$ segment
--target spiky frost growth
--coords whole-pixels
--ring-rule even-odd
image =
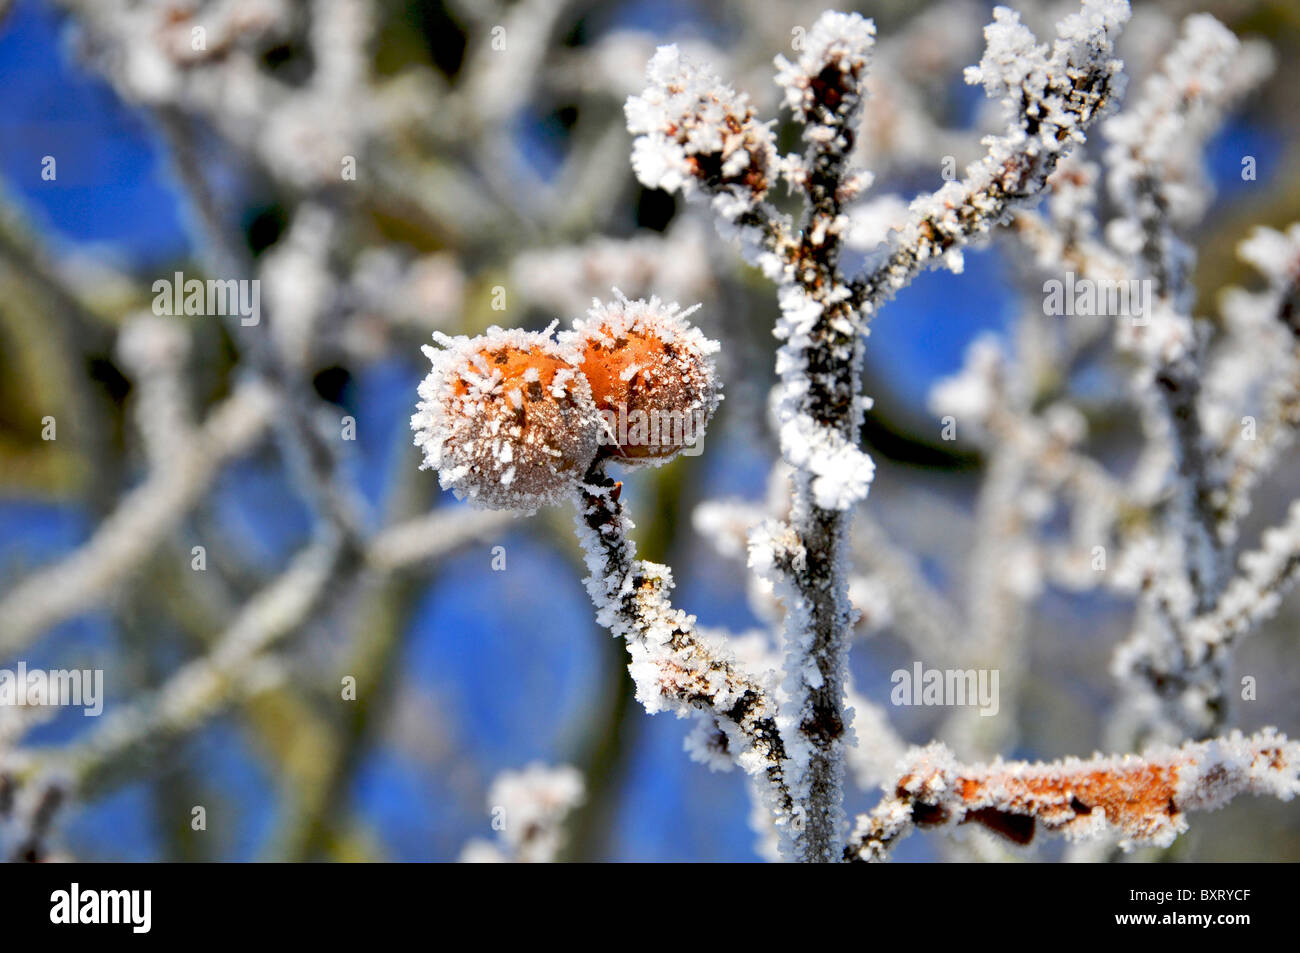
[[[721,397],[712,357],[720,347],[685,320],[699,305],[681,311],[676,303],[664,305],[658,298],[631,301],[616,290],[617,300],[607,303],[594,300],[587,320],[575,320],[573,330],[560,334],[560,340],[572,348],[590,385],[593,400],[605,423],[601,438],[620,462],[663,464],[700,439]]]
[[[796,261],[782,273],[778,299],[782,314],[775,333],[782,341],[777,368],[783,383],[779,409],[781,449],[787,462],[801,472],[800,505],[841,512],[866,497],[874,471],[873,461],[857,447],[857,436],[869,401],[858,395],[862,345],[859,320],[837,266],[842,243],[851,223],[842,208],[870,179],[848,177],[848,169],[864,100],[868,66],[875,35],[874,23],[856,14],[823,13],[808,34],[807,47],[796,64],[777,56],[777,83],[785,90],[785,102],[803,124],[803,137],[808,146],[796,176],[808,197]]]
[[[688,197],[700,192],[714,199],[714,207],[724,219],[735,220],[764,200],[776,178],[778,161],[771,125],[757,121],[747,95],[735,92],[706,67],[686,62],[675,45],[660,47],[646,68],[647,87],[641,95],[629,97],[625,107],[628,129],[638,137],[633,144],[632,165],[638,179],[646,187],[682,192]]]
[[[576,525],[589,573],[584,582],[595,607],[597,621],[626,642],[637,699],[650,714],[664,711],[705,720],[713,748],[720,752],[722,747],[753,778],[755,791],[775,826],[787,830],[794,808],[786,781],[787,756],[776,721],[777,707],[772,672],[747,670],[726,647],[714,644],[697,633],[695,617],[673,607],[669,597],[674,583],[669,567],[636,559],[628,533],[632,525],[620,503],[621,486],[602,474],[599,462],[578,494]]]
[[[1130,15],[1128,4],[1117,0],[1085,0],[1080,11],[1061,20],[1054,45],[1039,44],[1014,11],[1001,6],[994,10],[994,22],[985,28],[986,50],[979,64],[966,70],[966,82],[983,85],[988,95],[1001,101],[1011,123],[1004,136],[987,138],[988,154],[966,170],[966,177],[912,203],[910,220],[892,238],[885,265],[858,286],[858,297],[877,304],[905,285],[918,270],[939,260],[960,271],[960,247],[983,237],[1005,221],[1014,207],[1034,201],[1062,157],[1085,138],[1085,130],[1104,113],[1123,90],[1122,63],[1113,56],[1115,39]]]
[[[777,74],[776,82],[784,91],[784,104],[804,126],[804,138],[832,145],[835,137],[842,134],[841,123],[823,121],[823,112],[855,120],[859,114],[861,92],[875,36],[875,23],[855,13],[847,14],[830,11],[818,18],[806,39],[804,51],[795,64],[781,56],[776,57]],[[837,146],[841,151],[853,145],[846,141]]]
[[[883,860],[892,844],[918,826],[931,828],[976,822],[1017,843],[1029,844],[1038,826],[1073,840],[1119,835],[1124,850],[1143,844],[1167,846],[1187,829],[1186,811],[1215,811],[1240,794],[1272,796],[1288,802],[1300,792],[1300,745],[1269,728],[1247,737],[1236,731],[1223,739],[1152,749],[1142,756],[1072,758],[1050,763],[1001,762],[984,765],[963,765],[940,742],[911,750],[901,761],[895,778],[886,785],[887,797],[868,815],[859,816],[845,859],[865,861]]]
[[[489,507],[528,510],[567,498],[575,480],[587,470],[596,454],[600,427],[589,385],[577,367],[571,351],[552,340],[550,334],[493,328],[480,337],[433,335],[443,349],[423,348],[434,368],[419,386],[420,404],[411,422],[424,457],[423,467],[438,470],[441,485],[458,496]]]
[[[850,220],[843,210],[870,178],[852,175],[849,168],[862,106],[875,25],[855,14],[824,13],[809,33],[809,47],[796,65],[778,59],[778,81],[804,124],[805,154],[791,161],[788,176],[806,196],[798,235],[788,252],[771,242],[770,254],[786,259],[779,269],[764,268],[777,282],[781,316],[773,333],[783,342],[776,358],[780,386],[777,413],[782,457],[794,470],[792,505],[788,524],[772,525],[750,539],[750,565],[770,578],[785,606],[784,643],[786,657],[782,722],[790,754],[790,786],[802,824],[781,838],[785,856],[820,863],[838,859],[847,825],[841,802],[845,772],[844,752],[854,741],[845,704],[847,640],[854,621],[848,595],[847,533],[849,508],[866,497],[875,464],[858,446],[860,429],[870,401],[861,394],[862,326],[838,262]]]
[[[959,269],[961,246],[980,238],[1039,193],[1059,160],[1107,106],[1120,86],[1113,39],[1130,12],[1121,0],[1085,0],[1081,12],[1063,20],[1055,47],[1039,46],[1011,12],[1002,9],[986,32],[989,53],[970,77],[1006,101],[1013,120],[1006,135],[989,140],[987,157],[968,169],[967,178],[915,203],[860,279],[848,280],[838,262],[853,220],[846,210],[871,178],[850,168],[874,31],[873,24],[853,14],[824,13],[810,32],[808,48],[796,63],[776,61],[787,104],[804,126],[805,155],[782,160],[782,174],[806,199],[798,232],[751,191],[746,202],[714,203],[722,233],[739,239],[743,255],[778,285],[779,393],[777,417],[783,459],[795,472],[789,523],[772,526],[751,544],[751,562],[764,568],[785,604],[786,660],[781,725],[789,757],[786,775],[796,817],[807,822],[782,834],[784,855],[814,862],[839,859],[844,833],[842,794],[845,750],[853,738],[844,704],[847,642],[854,618],[848,595],[847,536],[850,510],[866,497],[875,468],[858,443],[869,399],[860,394],[865,322],[884,301],[937,259]],[[688,199],[701,191],[683,175],[663,173],[677,155],[652,136],[678,132],[676,122],[655,108],[688,87],[675,78],[679,57],[661,51],[647,71],[648,89],[628,102],[629,130],[640,134],[633,160],[643,183],[681,191]],[[692,71],[689,79],[713,81],[719,88],[702,99],[729,101],[734,94],[705,71]]]

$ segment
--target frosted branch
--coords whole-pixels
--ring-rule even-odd
[[[1284,232],[1258,227],[1238,249],[1239,255],[1267,278],[1268,288],[1257,295],[1231,288],[1223,297],[1223,317],[1232,343],[1212,369],[1215,373],[1210,385],[1225,404],[1231,397],[1233,412],[1245,406],[1240,392],[1253,387],[1262,365],[1272,371],[1263,389],[1262,414],[1253,440],[1242,440],[1237,413],[1226,415],[1218,455],[1227,467],[1218,512],[1220,532],[1231,538],[1237,523],[1249,511],[1252,491],[1275,467],[1282,453],[1293,444],[1300,427],[1300,225],[1293,225]]]
[[[236,700],[273,688],[284,679],[283,666],[271,656],[271,649],[306,626],[325,601],[363,566],[380,575],[400,571],[422,560],[433,560],[500,528],[508,514],[448,508],[380,531],[359,560],[338,534],[328,535],[297,553],[287,570],[256,593],[240,610],[206,654],[184,665],[151,694],[106,716],[87,739],[65,750],[26,755],[26,774],[38,770],[49,778],[68,778],[72,792],[81,793],[99,783],[118,762],[161,740],[192,730]]]
[[[1242,793],[1289,800],[1300,792],[1300,745],[1269,728],[1247,738],[1237,731],[1224,738],[1149,751],[1142,756],[1073,758],[1051,763],[997,762],[987,765],[963,765],[939,742],[907,753],[883,801],[869,814],[859,816],[845,859],[864,861],[883,861],[894,844],[915,828],[936,829],[976,822],[1016,843],[1029,844],[1038,828],[1076,840],[1118,835],[1125,850],[1138,845],[1168,846],[1187,829],[1186,812],[1217,810]]]
[[[1132,329],[1132,338],[1148,366],[1164,416],[1175,464],[1174,484],[1186,571],[1199,613],[1211,609],[1223,583],[1223,559],[1216,499],[1220,491],[1201,417],[1201,355],[1191,314],[1189,275],[1194,255],[1176,233],[1201,216],[1210,190],[1200,169],[1200,151],[1232,102],[1267,74],[1271,64],[1267,53],[1253,45],[1245,46],[1212,16],[1198,15],[1186,19],[1180,39],[1132,105],[1106,126],[1110,191],[1122,214],[1107,227],[1108,239],[1154,281],[1158,301],[1146,327]]]
[[[221,467],[250,448],[265,434],[276,403],[262,385],[248,382],[213,410],[185,448],[123,498],[86,544],[59,562],[29,575],[0,598],[0,616],[5,622],[0,637],[0,657],[12,657],[48,627],[95,606],[120,581],[141,564],[164,535],[208,492]]]
[[[1085,0],[1081,11],[1058,24],[1059,37],[1051,49],[1039,44],[1013,11],[1001,6],[995,10],[995,21],[985,29],[986,52],[979,65],[967,71],[967,82],[982,82],[990,96],[1001,98],[1013,121],[1005,135],[989,140],[987,155],[967,170],[966,177],[912,203],[909,220],[893,235],[882,263],[853,284],[853,302],[868,315],[911,280],[922,269],[943,262],[960,270],[959,249],[1007,221],[1011,212],[1035,200],[1059,162],[1122,92],[1121,62],[1113,57],[1115,37],[1130,15],[1128,5],[1117,0]]]
[[[776,703],[767,681],[740,670],[736,662],[696,637],[694,617],[672,607],[668,595],[673,585],[670,571],[664,566],[635,559],[634,546],[627,535],[630,525],[619,502],[621,487],[596,468],[588,476],[578,495],[576,527],[586,555],[589,574],[584,581],[597,611],[597,621],[626,642],[630,657],[629,670],[635,683],[637,700],[651,713],[670,710],[679,717],[704,714],[713,719],[726,736],[728,753],[751,775],[763,782],[768,802],[778,816],[788,817],[792,807],[786,779],[786,749],[776,721]]]
[[[243,607],[209,653],[184,665],[151,695],[108,713],[87,740],[37,760],[53,777],[67,776],[78,793],[94,786],[124,758],[157,741],[194,728],[224,706],[232,697],[249,695],[272,686],[279,677],[276,666],[267,664],[263,653],[278,640],[297,630],[347,568],[347,554],[337,539],[324,539],[300,551],[286,571],[256,594]]]

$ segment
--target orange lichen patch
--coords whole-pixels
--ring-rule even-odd
[[[1150,836],[1180,813],[1177,803],[1179,763],[1160,764],[1137,762],[1079,771],[1061,770],[1036,773],[991,772],[985,776],[959,778],[955,788],[962,803],[970,808],[966,818],[1006,834],[1007,815],[1035,818],[1051,830],[1061,830],[1084,817],[1093,820],[1091,812],[1101,808],[1105,822],[1133,836]]]
[[[963,765],[939,742],[909,750],[896,783],[870,814],[859,816],[845,859],[870,861],[884,859],[892,844],[914,827],[930,828],[952,824],[977,823],[1019,844],[1029,844],[1040,821],[1046,830],[1075,839],[1118,833],[1123,848],[1142,843],[1168,847],[1187,827],[1186,813],[1219,809],[1240,794],[1266,795],[1288,801],[1300,795],[1300,745],[1269,727],[1247,737],[1237,730],[1223,737],[1152,750],[1141,756],[1069,758],[1054,763],[998,762],[985,765]]]

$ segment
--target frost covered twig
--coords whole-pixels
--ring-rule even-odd
[[[917,272],[942,261],[957,266],[960,249],[1006,221],[1012,210],[1034,200],[1063,156],[1084,137],[1084,132],[1103,115],[1122,89],[1121,63],[1113,56],[1115,37],[1130,15],[1128,4],[1117,0],[1094,0],[1058,24],[1059,37],[1050,50],[1037,42],[1015,13],[1004,6],[995,9],[995,22],[985,29],[987,49],[979,65],[967,70],[967,82],[982,82],[989,95],[1001,97],[1014,122],[1004,136],[990,140],[988,154],[968,170],[967,177],[913,203],[908,222],[891,238],[884,262],[853,284],[854,302],[868,314],[913,279]]]
[[[80,792],[100,782],[104,774],[118,768],[120,761],[144,746],[193,728],[235,696],[253,693],[274,683],[274,668],[258,668],[264,652],[276,641],[297,630],[346,568],[346,555],[338,540],[323,539],[299,552],[287,570],[257,594],[244,607],[208,653],[184,665],[151,695],[109,713],[87,739],[72,747],[51,752],[47,758],[31,753],[31,770],[39,769],[55,777],[67,777],[71,790]]]
[[[367,563],[379,571],[394,571],[421,561],[441,556],[461,544],[486,537],[505,528],[514,519],[510,514],[486,511],[448,509],[434,511],[391,526],[374,534],[366,550]]]
[[[1269,57],[1255,46],[1246,46],[1210,15],[1188,17],[1181,38],[1135,103],[1107,125],[1110,192],[1124,213],[1108,226],[1108,238],[1154,282],[1157,301],[1149,328],[1134,328],[1165,415],[1176,471],[1174,490],[1182,534],[1187,577],[1199,613],[1212,608],[1222,584],[1222,548],[1215,505],[1217,485],[1200,414],[1200,348],[1191,318],[1189,275],[1193,255],[1177,232],[1200,216],[1210,191],[1199,168],[1199,149],[1217,127],[1227,106],[1269,71]],[[1191,170],[1186,168],[1188,155],[1193,157]]]
[[[1290,801],[1300,790],[1300,745],[1268,728],[1248,738],[1239,733],[1205,742],[1189,742],[1178,748],[1152,749],[1142,756],[1076,758],[1047,764],[997,761],[988,765],[962,765],[941,743],[911,750],[905,757],[883,800],[870,814],[859,816],[845,859],[868,861],[884,860],[892,846],[914,828],[937,828],[975,822],[1019,844],[1030,843],[1038,826],[1073,840],[1118,835],[1125,847],[1146,844],[1166,846],[1187,829],[1186,812],[1216,810],[1240,794],[1267,795]]]
[[[1300,503],[1292,503],[1286,521],[1264,532],[1261,547],[1240,556],[1240,571],[1223,590],[1213,609],[1176,624],[1177,639],[1157,643],[1148,632],[1120,647],[1114,667],[1123,677],[1141,679],[1169,708],[1172,714],[1202,731],[1215,720],[1207,720],[1207,712],[1220,721],[1226,714],[1225,671],[1233,649],[1263,622],[1276,613],[1283,597],[1300,580]]]
[[[68,779],[72,793],[82,793],[116,768],[119,761],[148,746],[192,729],[235,700],[270,688],[283,678],[282,666],[273,659],[269,650],[307,625],[324,602],[336,595],[335,588],[354,577],[361,564],[380,574],[393,573],[420,560],[434,559],[500,528],[501,514],[449,511],[437,512],[378,534],[360,561],[338,538],[322,538],[299,552],[287,570],[248,601],[206,654],[183,666],[152,694],[109,715],[85,741],[65,750],[24,754],[25,773]]]
[[[1204,631],[1229,581],[1227,544],[1233,532],[1232,508],[1240,512],[1245,481],[1238,476],[1229,490],[1206,425],[1206,334],[1192,315],[1190,276],[1194,255],[1180,234],[1204,213],[1210,191],[1201,167],[1200,151],[1219,125],[1228,107],[1267,74],[1272,64],[1266,48],[1244,43],[1210,16],[1192,16],[1184,22],[1181,36],[1135,102],[1107,126],[1109,187],[1121,214],[1107,227],[1107,240],[1134,270],[1154,283],[1156,300],[1147,319],[1122,329],[1119,344],[1137,355],[1142,367],[1135,380],[1155,445],[1165,447],[1171,459],[1168,481],[1171,503],[1160,549],[1171,556],[1176,569],[1150,570],[1150,585],[1132,636],[1116,655],[1115,669],[1134,686],[1145,679],[1147,693],[1161,699],[1165,711],[1156,715],[1157,724],[1169,714],[1178,728],[1206,738],[1221,729],[1227,714],[1222,680],[1226,656],[1207,648],[1192,632]],[[1213,392],[1223,376],[1217,375],[1207,383]]]
[[[443,486],[484,505],[529,511],[574,495],[598,620],[627,643],[637,698],[647,710],[700,716],[686,747],[713,767],[738,760],[757,782],[756,829],[789,860],[830,861],[880,855],[910,826],[975,821],[1024,842],[1037,823],[1075,835],[1112,827],[1133,842],[1164,843],[1180,830],[1182,811],[1209,805],[1215,784],[1247,761],[1240,789],[1292,793],[1294,750],[1266,733],[1150,751],[1147,758],[1042,765],[962,765],[939,746],[903,755],[917,769],[892,788],[846,853],[843,784],[849,768],[860,782],[877,781],[905,747],[883,711],[851,688],[846,669],[851,634],[895,618],[908,641],[1009,675],[1013,695],[1029,663],[1034,604],[1050,581],[1076,593],[1103,584],[1138,596],[1134,645],[1117,667],[1213,707],[1227,647],[1266,615],[1296,574],[1294,520],[1269,534],[1231,582],[1224,545],[1246,502],[1228,489],[1233,464],[1285,444],[1286,385],[1269,391],[1268,447],[1243,451],[1227,442],[1229,416],[1208,412],[1198,386],[1204,340],[1190,313],[1177,233],[1186,223],[1197,153],[1231,98],[1258,76],[1261,60],[1213,21],[1197,19],[1136,106],[1113,124],[1112,149],[1103,157],[1078,154],[1125,85],[1114,44],[1130,13],[1123,0],[1086,0],[1041,44],[1013,12],[1000,7],[985,32],[986,52],[966,77],[1001,103],[1007,123],[963,178],[905,206],[893,195],[855,204],[872,180],[852,159],[881,152],[886,169],[899,156],[858,142],[876,26],[855,14],[824,13],[805,36],[794,61],[777,58],[777,86],[805,141],[803,156],[779,155],[776,131],[747,96],[670,45],[650,58],[644,87],[624,105],[637,180],[706,207],[724,236],[777,287],[775,426],[782,458],[773,476],[791,487],[764,506],[714,502],[696,510],[696,524],[735,556],[745,533],[756,613],[785,632],[782,672],[771,674],[769,635],[716,638],[671,604],[669,567],[636,559],[612,466],[663,462],[679,451],[616,438],[608,414],[622,402],[683,400],[711,414],[717,390],[704,366],[718,347],[682,327],[677,309],[618,296],[560,334],[491,329],[477,338],[442,336],[412,425]],[[1115,336],[1124,359],[1136,364],[1144,443],[1132,479],[1118,477],[1086,449],[1093,409],[1075,406],[1068,379],[1110,339],[1104,322],[1072,322],[1058,334],[1027,307],[1010,358],[981,338],[961,375],[935,390],[935,405],[975,437],[987,466],[975,513],[965,617],[936,593],[927,567],[903,555],[875,522],[854,538],[851,524],[873,481],[876,465],[861,447],[871,401],[861,393],[867,324],[891,297],[937,263],[961,271],[962,251],[1011,221],[1043,277],[1071,269],[1095,281],[1157,276],[1158,306],[1148,328],[1124,326]],[[599,279],[636,282],[641,291],[710,289],[701,240],[687,221],[661,238],[599,243],[516,260],[515,272],[531,301],[561,311],[575,308],[576,285]],[[971,722],[968,710],[944,719],[941,735],[974,762],[1012,747],[1020,726],[1014,699],[1003,699],[1001,722]],[[1107,172],[1118,216],[1099,238],[1097,184]],[[804,202],[797,226],[772,196],[781,178]],[[855,279],[840,265],[845,248],[868,253]],[[881,88],[911,82],[897,55]],[[1204,386],[1249,392],[1227,374],[1208,376]],[[1221,733],[1215,720],[1193,731],[1202,740]],[[1247,69],[1224,79],[1239,49]],[[1054,197],[1043,215],[1029,208],[1047,192]],[[1271,287],[1280,310],[1295,296]],[[1105,576],[1108,546],[1118,571]],[[851,554],[871,572],[854,575]],[[1250,759],[1266,758],[1257,780]]]
[[[0,657],[12,657],[48,627],[95,605],[111,586],[135,569],[176,521],[207,492],[222,465],[250,448],[266,432],[275,403],[260,384],[249,382],[216,407],[195,434],[193,442],[129,493],[85,545],[58,563],[27,576],[0,599]]]
[[[700,714],[713,720],[726,737],[729,754],[758,779],[773,810],[780,817],[789,817],[791,801],[785,774],[787,755],[776,721],[776,703],[770,686],[757,676],[741,671],[736,662],[695,638],[694,617],[672,607],[668,595],[673,583],[668,567],[638,560],[627,533],[629,524],[619,499],[621,487],[597,468],[588,474],[580,490],[577,528],[584,545],[589,573],[585,583],[598,610],[597,621],[626,641],[631,659],[629,669],[637,688],[637,698],[650,713],[671,710],[681,717]]]
[[[1249,372],[1263,365],[1273,372],[1263,384],[1262,413],[1254,440],[1239,440],[1238,420],[1223,413],[1227,426],[1217,453],[1226,469],[1218,512],[1220,532],[1227,538],[1234,537],[1236,525],[1250,509],[1251,495],[1258,483],[1274,469],[1281,454],[1293,444],[1300,429],[1300,223],[1281,231],[1258,227],[1238,249],[1239,255],[1265,277],[1268,287],[1257,295],[1231,288],[1223,296],[1223,316],[1233,344],[1214,366],[1216,381],[1228,380],[1216,388],[1225,400],[1236,398],[1239,403],[1243,391],[1254,386],[1255,375]]]

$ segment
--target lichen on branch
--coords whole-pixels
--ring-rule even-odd
[[[1268,728],[1249,737],[1236,732],[1224,738],[1150,750],[1141,756],[1074,758],[1048,763],[1002,762],[980,765],[961,764],[940,742],[908,751],[886,790],[886,796],[871,813],[859,816],[845,858],[857,861],[882,861],[895,842],[916,828],[935,828],[976,823],[1018,844],[1029,844],[1038,828],[1073,840],[1114,836],[1126,850],[1139,845],[1169,846],[1187,827],[1187,812],[1217,810],[1241,794],[1273,796],[1285,801],[1300,793],[1300,745]]]

